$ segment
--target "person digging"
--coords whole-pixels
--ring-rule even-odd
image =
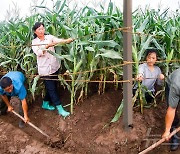
[[[163,136],[162,134],[162,138],[165,138],[167,141],[170,140],[170,149],[171,151],[175,151],[177,150],[180,143],[179,142],[180,139],[179,138],[177,134],[177,133],[170,138],[169,136],[171,132],[179,126],[179,120],[180,122],[177,112],[180,101],[180,68],[171,73],[168,77],[166,87],[166,99],[168,106],[168,107],[165,118],[165,130]]]
[[[26,101],[26,97],[27,93],[25,86],[24,87],[25,78],[23,74],[23,73],[16,71],[11,71],[4,75],[0,80],[0,95],[2,99],[7,106],[8,107],[8,111],[11,112],[13,111],[13,108],[10,102],[10,98],[13,96],[17,96],[21,101],[19,101],[19,114],[24,117],[24,120],[20,120],[19,123],[19,128],[23,128],[25,123],[29,122],[30,120],[28,116],[28,106]]]

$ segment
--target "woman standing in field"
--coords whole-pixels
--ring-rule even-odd
[[[44,82],[46,90],[46,94],[43,101],[42,106],[43,109],[51,110],[55,110],[55,107],[58,111],[59,115],[61,115],[64,117],[69,116],[70,113],[64,110],[61,103],[57,90],[57,83],[55,80],[51,80],[52,79],[58,79],[57,75],[58,75],[60,64],[58,60],[56,57],[46,51],[46,49],[50,50],[54,52],[55,52],[54,46],[60,43],[63,44],[71,43],[73,40],[72,38],[64,39],[60,39],[52,35],[46,35],[45,32],[45,28],[43,23],[39,22],[35,23],[35,24],[32,29],[34,33],[34,38],[32,41],[32,49],[34,53],[35,53],[37,57],[38,73],[38,74],[42,76],[47,79],[43,81]],[[50,105],[50,102],[52,102],[53,106]],[[49,79],[51,79],[50,80],[46,80]]]

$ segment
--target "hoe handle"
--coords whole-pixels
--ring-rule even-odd
[[[36,126],[30,122],[27,122],[27,123],[38,131],[42,134],[47,137],[49,137],[49,135],[48,135]],[[12,113],[13,113],[17,116],[24,121],[25,119],[19,114],[13,110],[12,109]]]

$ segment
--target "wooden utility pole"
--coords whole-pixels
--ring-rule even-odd
[[[132,113],[133,115],[132,98],[132,64],[128,64],[123,66],[123,80],[130,80],[131,82],[127,82],[123,83],[123,99],[124,103],[123,116],[123,121],[125,128],[125,130],[129,130],[129,129],[132,125]],[[123,61],[132,62],[132,24],[132,0],[124,0],[123,3],[123,19],[124,27],[130,27],[126,30],[129,32],[123,32]]]

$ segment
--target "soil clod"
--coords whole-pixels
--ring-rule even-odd
[[[45,144],[53,148],[62,149],[60,148],[64,147],[65,144],[64,139],[65,138],[62,137],[58,138],[47,138],[47,141],[46,139]]]

